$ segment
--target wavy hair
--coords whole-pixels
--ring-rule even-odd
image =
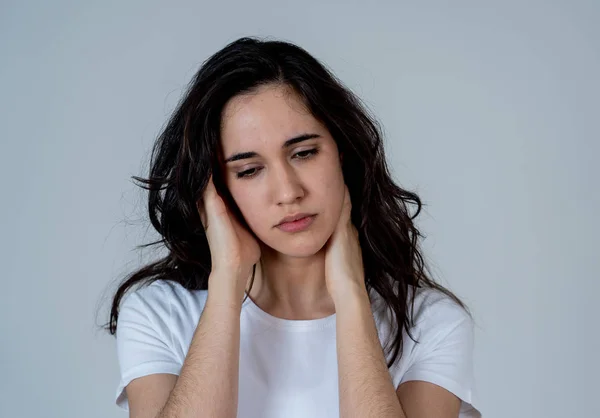
[[[136,284],[147,284],[160,279],[177,282],[189,290],[207,290],[211,261],[208,242],[197,211],[197,202],[201,197],[211,174],[220,193],[228,194],[218,170],[222,111],[227,102],[236,95],[250,93],[267,84],[279,84],[291,87],[302,99],[313,116],[327,127],[344,156],[342,170],[353,204],[351,218],[359,233],[367,290],[374,289],[380,294],[393,319],[392,330],[385,349],[392,354],[388,367],[394,363],[402,349],[401,324],[410,336],[412,309],[416,292],[410,292],[410,286],[434,288],[444,293],[466,309],[463,303],[451,292],[431,279],[419,246],[420,233],[413,221],[421,211],[422,203],[417,194],[400,188],[392,179],[385,159],[381,128],[360,100],[320,62],[299,46],[287,42],[245,37],[232,42],[206,60],[190,82],[184,95],[153,146],[149,178],[132,177],[148,192],[148,217],[161,239],[139,246],[165,245],[168,255],[137,270],[122,281],[113,297],[109,321],[104,327],[112,336],[116,333],[120,302],[128,290]],[[412,216],[408,208],[416,205],[416,211]],[[234,205],[233,211],[240,216]]]

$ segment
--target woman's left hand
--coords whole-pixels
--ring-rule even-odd
[[[351,221],[351,208],[352,208],[350,196],[347,186],[345,184],[345,196],[341,215],[333,233],[326,245],[325,266],[325,271],[326,283],[328,290],[334,301],[337,305],[337,299],[342,298],[350,292],[361,291],[366,292],[362,254],[359,239],[358,231]]]

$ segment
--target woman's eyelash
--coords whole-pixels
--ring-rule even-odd
[[[295,154],[293,155],[297,155],[307,153],[308,155],[304,157],[300,157],[300,159],[307,159],[314,155],[315,155],[319,152],[318,148],[313,148],[315,149],[311,149],[298,152]]]
[[[259,170],[256,168],[255,168],[241,172],[236,173],[236,177],[239,178],[248,178],[252,177],[257,173],[247,174],[250,173],[254,170]]]
[[[236,178],[250,178],[255,176],[261,168],[253,168],[251,169],[236,173]],[[319,150],[317,147],[313,149],[305,150],[296,153],[294,156],[298,156],[299,154],[303,154],[306,156],[298,157],[301,160],[311,159],[314,155],[318,154]]]

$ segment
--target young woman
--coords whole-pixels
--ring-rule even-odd
[[[228,45],[205,62],[155,144],[149,178],[138,179],[149,192],[149,217],[168,253],[164,258],[139,270],[122,283],[114,297],[108,330],[116,336],[121,375],[116,402],[135,418],[178,417],[251,418],[298,417],[423,418],[480,417],[475,405],[472,367],[473,323],[465,307],[451,292],[432,281],[418,247],[419,232],[413,221],[421,209],[420,197],[395,185],[386,164],[380,129],[355,96],[318,61],[301,48],[290,43],[243,38]],[[409,214],[409,204],[418,206],[415,215]]]

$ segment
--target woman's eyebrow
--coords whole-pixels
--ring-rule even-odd
[[[300,142],[315,138],[320,138],[321,135],[314,133],[309,134],[304,134],[287,140],[283,143],[281,148],[284,149],[293,145]],[[258,153],[251,151],[247,152],[237,153],[227,158],[224,162],[226,164],[230,162],[251,158],[258,156]]]

